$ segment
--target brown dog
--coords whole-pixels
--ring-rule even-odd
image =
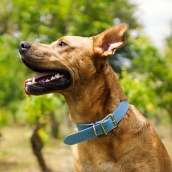
[[[170,155],[167,151],[153,128],[150,124],[140,113],[134,106],[127,106],[127,99],[114,72],[107,61],[108,57],[114,54],[117,49],[125,43],[124,34],[128,27],[125,23],[112,27],[96,36],[90,37],[65,36],[61,38],[49,45],[35,43],[21,42],[19,51],[23,62],[31,69],[41,73],[25,82],[25,92],[29,95],[40,95],[50,93],[61,93],[65,98],[69,108],[70,115],[70,119],[78,125],[79,130],[76,135],[67,137],[65,141],[69,144],[76,144],[73,146],[74,162],[74,166],[75,172],[172,172],[172,160]],[[117,113],[113,118],[111,114],[115,110],[119,109],[119,114]],[[85,130],[89,130],[86,135],[92,135],[91,138],[86,138]],[[118,108],[121,102],[124,102],[124,106]],[[109,131],[107,127],[114,125]],[[117,116],[120,116],[120,120],[117,121]],[[110,124],[106,125],[107,121]]]

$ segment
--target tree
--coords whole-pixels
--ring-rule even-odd
[[[172,56],[171,43],[170,39],[169,38],[167,42],[168,42],[164,55],[161,55],[157,48],[151,43],[150,39],[144,36],[140,35],[137,39],[133,39],[133,44],[132,42],[131,48],[134,54],[135,58],[134,58],[132,66],[130,70],[133,74],[135,76],[139,74],[140,75],[144,78],[145,85],[147,85],[156,95],[156,101],[154,101],[155,105],[158,110],[163,109],[167,111],[169,115],[169,120],[170,118],[172,122],[172,73],[170,72],[172,67],[171,54]],[[149,94],[149,92],[146,93]]]
[[[129,24],[131,30],[140,27],[140,25],[136,19],[134,12],[136,10],[137,6],[127,0],[108,0],[103,2],[99,0],[91,1],[92,0],[66,1],[61,0],[57,1],[52,0],[48,1],[40,1],[31,0],[24,3],[22,0],[15,1],[15,0],[9,1],[2,1],[1,10],[2,18],[1,16],[0,22],[4,24],[0,29],[0,33],[4,34],[5,33],[12,35],[20,40],[25,40],[32,41],[36,40],[44,42],[49,43],[53,41],[59,37],[67,34],[72,35],[91,36],[97,34],[111,26],[117,24],[124,22]],[[127,58],[133,58],[129,47],[130,42],[127,42],[125,46],[118,51],[115,56],[117,60],[120,54]],[[111,58],[112,65],[116,67],[118,63],[113,63]]]
[[[19,42],[23,40],[32,41],[39,41],[45,43],[50,43],[63,35],[74,35],[89,36],[97,34],[111,26],[120,22],[125,22],[129,24],[131,29],[136,29],[139,25],[133,13],[137,6],[126,0],[109,0],[105,1],[97,0],[93,1],[89,0],[68,1],[60,0],[57,1],[53,0],[45,1],[47,0],[31,0],[23,2],[22,0],[11,0],[9,1],[0,1],[0,41],[0,61],[1,75],[0,96],[0,106],[9,107],[11,103],[21,101],[19,100],[24,99],[23,84],[21,84],[26,78],[31,77],[30,71],[25,66],[20,63],[18,52],[18,48]],[[120,71],[119,62],[115,59],[120,59],[119,56],[130,58],[132,58],[132,54],[130,52],[130,42],[127,42],[125,46],[118,50],[115,56],[111,58],[111,63],[114,68],[115,66],[116,71]]]
[[[172,44],[172,32],[171,35],[166,39],[167,45],[165,51],[165,57],[164,57],[166,64],[164,67],[166,67],[162,70],[166,70],[166,74],[163,77],[164,84],[166,89],[163,88],[163,85],[161,89],[162,91],[162,95],[163,99],[162,100],[161,105],[166,108],[169,114],[171,121],[171,132],[172,130],[172,71],[171,73],[172,65],[172,48],[171,50]]]
[[[0,88],[0,106],[5,106],[9,105],[10,102],[14,101],[18,101],[24,97],[21,91],[21,89],[19,89],[19,84],[23,78],[25,73],[26,69],[25,67],[21,65],[19,58],[16,58],[17,54],[18,56],[16,48],[18,45],[16,41],[12,36],[8,34],[4,34],[4,35],[0,37],[0,66],[1,72],[0,76],[1,81]]]
[[[5,1],[0,1],[0,33],[1,37],[0,42],[0,59],[1,79],[2,83],[0,85],[0,106],[7,108],[11,107],[13,110],[13,114],[16,110],[14,104],[18,108],[24,98],[23,86],[22,82],[27,78],[32,77],[31,73],[25,66],[21,64],[18,55],[18,48],[19,42],[24,40],[29,41],[36,41],[45,43],[49,43],[64,35],[70,35],[91,36],[99,33],[115,24],[123,22],[130,24],[130,29],[136,29],[139,25],[134,15],[134,11],[137,6],[126,0],[109,0],[105,1],[97,0],[80,0],[76,1],[68,0],[69,1],[61,0],[36,0],[38,1],[32,0],[27,1],[19,0],[7,0]],[[28,104],[27,113],[29,117],[29,122],[36,124],[37,119],[42,120],[46,111],[51,112],[56,110],[50,107],[56,107],[57,105],[53,106],[48,104],[50,100],[46,97],[36,97],[26,100]],[[113,58],[119,59],[117,58],[120,56],[132,59],[132,55],[130,52],[129,41],[124,47],[118,50],[115,57],[111,58],[111,63],[113,67],[115,66],[116,71],[120,71],[119,63],[113,60]],[[52,105],[55,101],[52,97]],[[41,150],[42,146],[37,149]]]
[[[33,130],[32,135],[30,139],[32,150],[37,159],[40,166],[43,172],[49,172],[51,171],[47,166],[44,159],[42,154],[42,150],[44,146],[44,142],[46,134],[45,130],[44,130],[47,124],[51,123],[51,132],[53,137],[57,138],[58,134],[59,134],[58,131],[59,126],[54,114],[55,111],[62,106],[61,96],[57,97],[52,95],[53,94],[48,94],[50,95],[45,95],[37,97],[33,96],[30,97],[30,100],[28,99],[25,100],[24,105],[25,112],[27,115],[29,123],[33,126],[32,129]],[[41,136],[40,132],[41,130],[43,134]]]
[[[134,105],[142,112],[145,117],[149,117],[154,115],[155,114],[156,104],[156,95],[152,88],[147,86],[147,84],[145,80],[146,78],[141,75],[143,74],[137,74],[137,76],[131,73],[128,73],[126,69],[124,68],[122,71],[122,77],[120,80],[120,82],[124,90],[124,91],[128,98],[129,103]]]

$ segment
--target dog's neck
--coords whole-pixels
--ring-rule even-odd
[[[65,98],[68,105],[70,114],[70,118],[73,122],[78,123],[90,123],[102,119],[110,113],[114,111],[121,101],[127,99],[120,85],[117,77],[110,65],[106,63],[106,64],[99,75],[98,75],[85,85],[84,86],[80,86],[80,89],[78,89],[78,95],[74,90],[74,95],[72,92],[65,94],[64,95]]]

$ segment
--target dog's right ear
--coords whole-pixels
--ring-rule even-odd
[[[93,49],[95,53],[102,57],[107,57],[113,55],[115,53],[116,49],[120,47],[125,43],[124,34],[128,27],[128,25],[126,24],[120,24],[116,26],[114,26],[112,27],[99,34],[100,35],[93,36]]]

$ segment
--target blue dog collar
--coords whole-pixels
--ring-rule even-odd
[[[122,101],[115,110],[115,111],[107,116],[102,120],[94,122],[95,123],[85,124],[76,124],[78,129],[78,132],[69,135],[64,139],[64,143],[70,145],[76,144],[93,138],[104,134],[107,135],[107,133],[116,128],[118,123],[119,123],[126,113],[128,111],[129,105],[128,101]]]

